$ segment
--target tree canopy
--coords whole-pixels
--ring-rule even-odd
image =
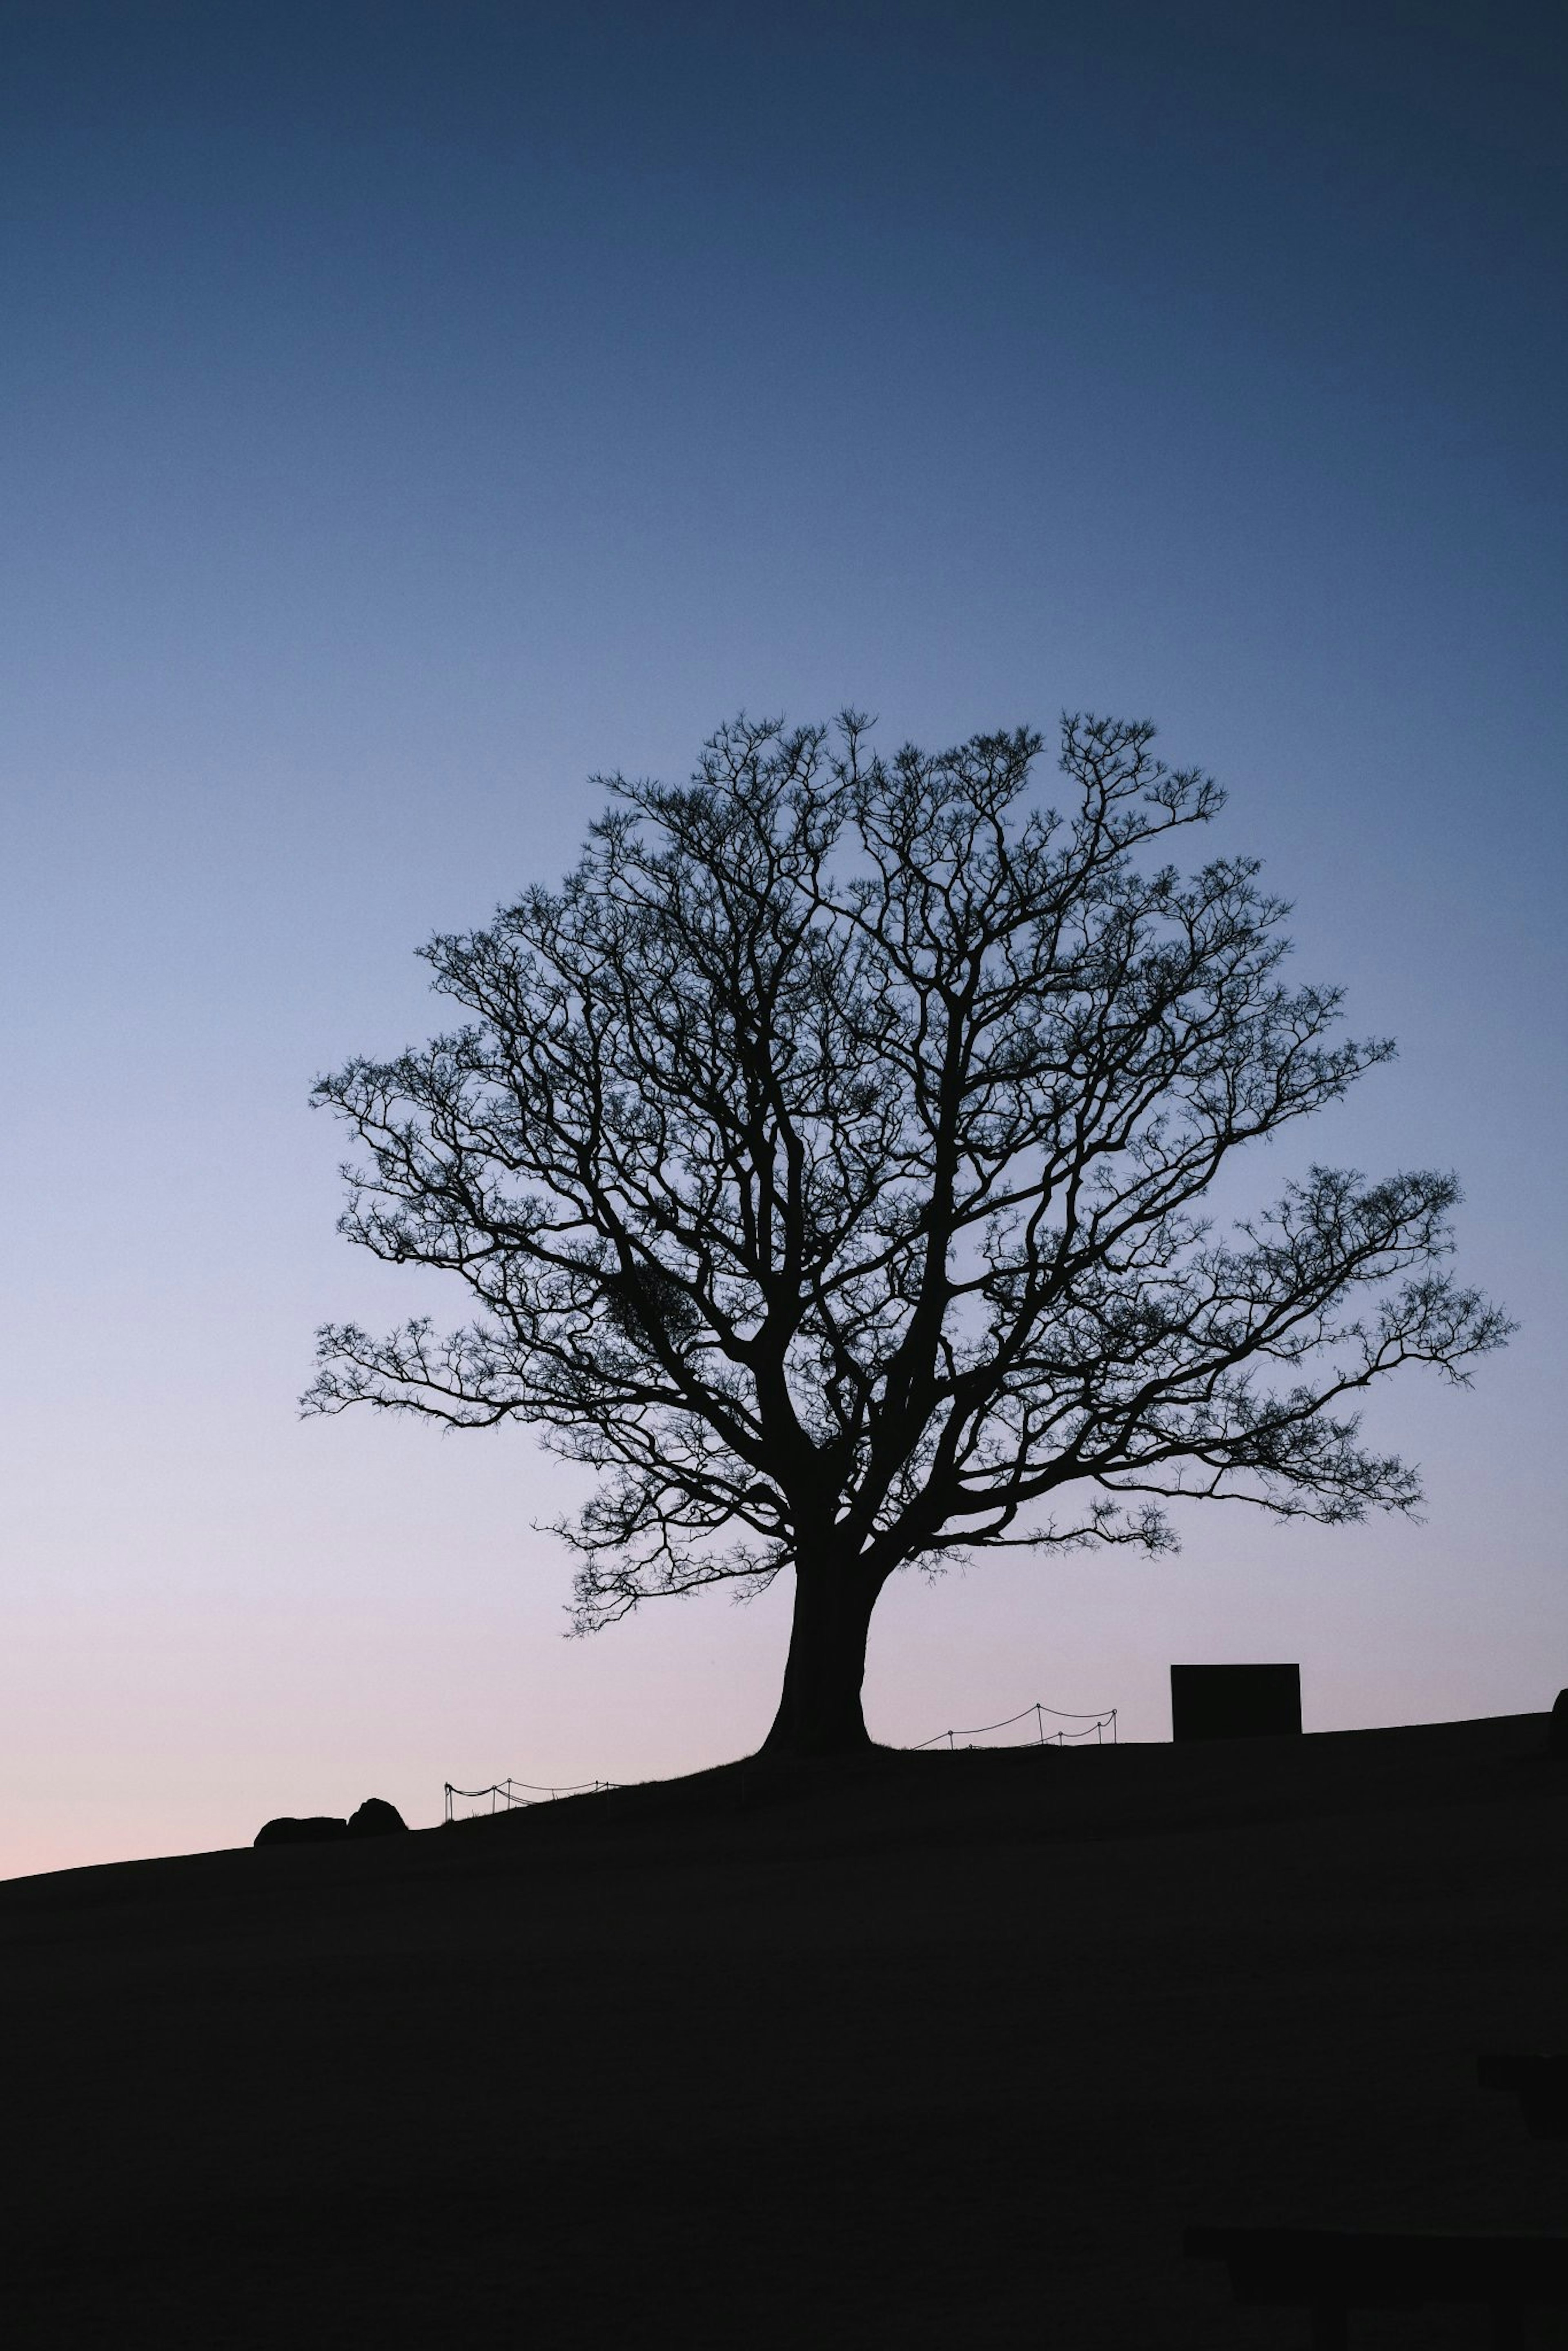
[[[468,1287],[476,1312],[445,1335],[423,1318],[382,1339],[349,1323],[324,1327],[308,1410],[365,1403],[472,1427],[518,1417],[601,1478],[581,1514],[559,1530],[577,1553],[577,1624],[597,1627],[651,1597],[794,1573],[795,1621],[774,1745],[827,1750],[864,1740],[860,1691],[871,1608],[894,1571],[1006,1545],[1170,1544],[1173,1497],[1238,1498],[1275,1514],[1337,1523],[1418,1502],[1416,1473],[1361,1440],[1360,1393],[1406,1363],[1428,1363],[1457,1381],[1511,1326],[1448,1270],[1456,1178],[1435,1171],[1377,1179],[1320,1165],[1223,1233],[1202,1205],[1231,1155],[1336,1101],[1394,1046],[1340,1034],[1341,990],[1284,980],[1286,904],[1260,890],[1256,860],[1219,857],[1185,876],[1162,857],[1167,837],[1209,821],[1224,797],[1209,777],[1157,759],[1150,725],[1070,716],[1061,728],[1061,810],[1032,789],[1043,738],[1027,727],[883,758],[851,713],[833,728],[735,720],[713,736],[688,786],[601,778],[610,802],[562,888],[532,888],[481,930],[434,938],[423,951],[463,1024],[392,1061],[355,1060],[317,1087],[364,1145],[341,1229],[382,1259],[446,1270]]]

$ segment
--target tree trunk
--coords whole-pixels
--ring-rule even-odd
[[[797,1565],[791,1635],[779,1708],[762,1750],[768,1755],[828,1755],[864,1750],[870,1744],[861,1708],[868,1624],[882,1583],[851,1565]]]

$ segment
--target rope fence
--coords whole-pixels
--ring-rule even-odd
[[[458,1819],[487,1816],[471,1812],[460,1815],[455,1807],[459,1802],[483,1806],[487,1799],[489,1815],[583,1792],[609,1793],[619,1784],[601,1780],[559,1786],[549,1786],[509,1779],[477,1791],[466,1791],[444,1782],[444,1821],[448,1825]]]
[[[1058,1709],[1037,1701],[1012,1717],[992,1724],[966,1730],[947,1729],[916,1744],[910,1751],[921,1751],[946,1742],[953,1751],[960,1741],[968,1742],[997,1730],[1011,1728],[1034,1717],[1037,1726],[1037,1743],[1062,1745],[1094,1736],[1097,1744],[1103,1744],[1104,1728],[1110,1727],[1113,1745],[1117,1743],[1117,1708],[1113,1708],[1093,1714]],[[1042,1724],[1047,1714],[1062,1721],[1080,1721],[1085,1727],[1076,1730],[1061,1729],[1047,1734]]]
[[[1113,1745],[1117,1743],[1118,1708],[1092,1713],[1058,1709],[1037,1701],[1013,1716],[986,1726],[941,1731],[904,1751],[924,1751],[946,1742],[950,1750],[1034,1719],[1038,1745],[1071,1743],[1093,1738],[1101,1745],[1107,1727]],[[483,1817],[581,1793],[611,1793],[621,1784],[600,1779],[566,1785],[530,1784],[510,1778],[476,1791],[466,1791],[444,1782],[444,1821],[448,1825],[458,1820]],[[1064,1723],[1080,1723],[1082,1729],[1045,1731],[1045,1717]],[[459,1813],[458,1804],[482,1808]]]

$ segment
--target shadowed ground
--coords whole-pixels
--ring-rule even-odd
[[[767,1773],[758,1765],[371,1844],[249,1850],[74,1872],[1,1885],[6,2138],[20,2172],[3,2217],[12,2341],[45,2345],[368,2345],[1037,2346],[1043,2351],[1298,2351],[1303,2321],[1231,2308],[1222,2273],[1180,2255],[1187,2221],[1568,2229],[1568,2147],[1529,2140],[1511,2102],[1476,2091],[1478,2051],[1568,2045],[1568,1768],[1546,1757],[1544,1718],[1207,1745],[870,1757],[863,1764]],[[1483,2344],[1481,2314],[1426,2313],[1354,2321],[1355,2346]],[[1538,2320],[1532,2340],[1568,2343],[1561,2321]]]

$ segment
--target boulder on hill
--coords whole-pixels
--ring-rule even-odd
[[[349,1835],[358,1837],[378,1836],[406,1831],[407,1825],[395,1806],[384,1800],[373,1798],[365,1801],[351,1815],[347,1824]]]
[[[1549,1750],[1553,1756],[1568,1760],[1568,1689],[1563,1689],[1558,1695],[1551,1713],[1549,1731]]]
[[[343,1838],[350,1834],[350,1823],[344,1819],[328,1816],[294,1817],[281,1816],[266,1823],[253,1841],[256,1846],[287,1844],[326,1842]]]

